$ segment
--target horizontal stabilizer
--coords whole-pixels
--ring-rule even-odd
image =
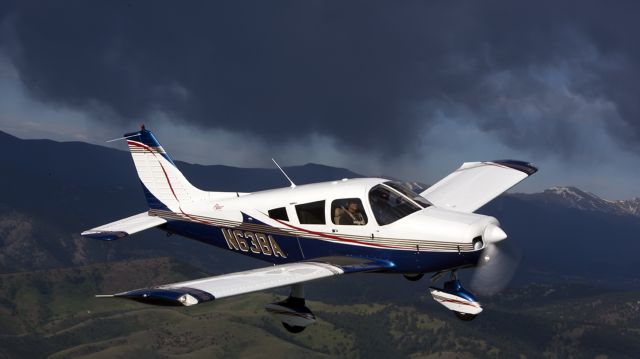
[[[486,162],[468,162],[420,194],[436,206],[462,212],[473,212],[529,176],[537,172],[537,168],[526,162],[510,160],[501,160]]]
[[[119,239],[126,236],[151,228],[161,225],[168,221],[158,216],[151,216],[146,212],[144,212],[139,214],[107,224],[82,232],[81,235],[85,237],[107,241]]]

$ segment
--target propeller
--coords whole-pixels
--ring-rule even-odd
[[[485,295],[492,295],[497,293],[504,289],[512,278],[520,260],[519,252],[503,241],[508,236],[501,228],[494,224],[489,224],[485,229],[483,235],[483,240],[486,245],[477,266],[472,276],[470,286],[477,293]]]

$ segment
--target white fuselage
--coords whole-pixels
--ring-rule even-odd
[[[373,187],[388,181],[380,178],[362,178],[320,183],[262,191],[248,194],[234,193],[223,198],[219,197],[181,207],[185,218],[211,220],[212,224],[221,223],[243,223],[243,214],[269,226],[285,231],[329,241],[338,238],[354,239],[347,244],[363,246],[383,246],[399,250],[424,251],[472,251],[474,240],[480,238],[488,224],[499,224],[495,218],[479,214],[458,212],[432,206],[418,210],[390,224],[380,225],[377,221],[369,199],[369,192]],[[368,219],[365,225],[342,225],[334,223],[331,203],[346,198],[356,198],[362,201],[362,210]],[[324,201],[324,224],[306,224],[301,222],[296,211],[296,205]],[[288,217],[287,221],[276,219],[269,217],[269,209],[284,208]]]

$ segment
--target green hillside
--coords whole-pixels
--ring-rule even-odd
[[[486,311],[474,322],[460,322],[428,297],[426,290],[409,305],[390,302],[354,302],[347,296],[343,304],[307,300],[320,322],[298,335],[289,334],[263,310],[263,305],[283,298],[284,290],[230,298],[189,308],[154,307],[118,299],[95,299],[94,295],[207,275],[167,257],[61,269],[0,275],[0,357],[79,357],[102,358],[125,357],[182,357],[186,358],[237,357],[435,357],[461,358],[472,357],[592,357],[601,354],[611,357],[634,357],[640,350],[640,292],[606,292],[585,286],[532,285],[486,300]]]

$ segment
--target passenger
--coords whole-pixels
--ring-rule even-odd
[[[339,223],[342,225],[365,225],[366,221],[363,216],[359,209],[359,201],[355,199],[347,200],[347,207],[340,217]]]

